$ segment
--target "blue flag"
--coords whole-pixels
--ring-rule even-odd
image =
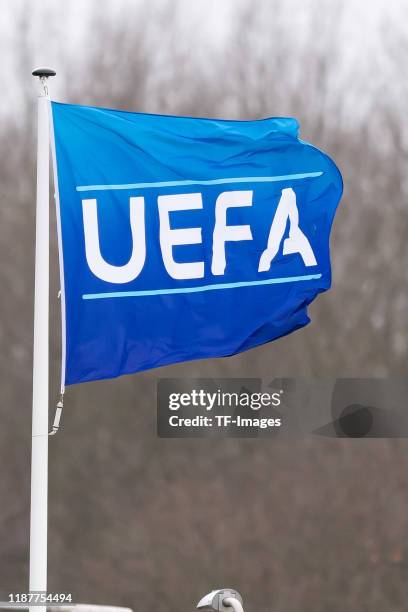
[[[250,122],[143,114],[51,102],[59,233],[63,324],[63,385],[113,377],[186,360],[232,355],[283,336],[309,323],[307,307],[317,294],[331,287],[329,242],[330,229],[342,191],[341,174],[327,155],[298,138],[298,122],[291,118],[269,118]]]

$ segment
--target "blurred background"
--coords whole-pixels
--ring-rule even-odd
[[[32,68],[44,64],[58,70],[50,89],[55,100],[148,112],[249,119],[274,115],[296,116],[301,122],[301,137],[325,150],[336,161],[344,177],[345,192],[335,220],[332,239],[333,288],[310,307],[311,325],[275,342],[231,358],[181,364],[115,380],[69,387],[61,432],[50,441],[49,592],[72,592],[76,601],[124,605],[140,610],[187,612],[210,589],[229,585],[243,592],[248,612],[258,610],[319,612],[348,610],[405,611],[408,588],[408,440],[287,439],[165,440],[156,437],[156,383],[158,377],[403,377],[407,375],[408,337],[408,222],[406,165],[408,161],[408,136],[406,119],[408,44],[408,7],[404,0],[227,0],[71,1],[15,0],[1,5],[0,48],[3,65],[2,102],[0,112],[0,282],[2,288],[0,306],[0,588],[3,593],[28,589],[29,487],[35,200],[35,129],[37,84],[31,76]],[[60,347],[56,230],[53,216],[52,234],[51,411],[58,394]]]

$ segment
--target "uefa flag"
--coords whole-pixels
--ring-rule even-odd
[[[329,241],[331,226],[342,191],[342,178],[330,157],[298,138],[298,122],[291,118],[270,118],[252,121],[240,121],[143,114],[51,102],[51,110],[60,255],[63,327],[63,379],[66,384],[109,378],[187,360],[233,355],[287,334],[309,323],[307,308],[318,293],[329,289],[331,281]]]

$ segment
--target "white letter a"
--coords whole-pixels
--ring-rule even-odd
[[[299,215],[296,203],[296,195],[292,188],[284,188],[282,193],[270,231],[267,247],[262,254],[259,263],[258,271],[261,272],[269,271],[272,262],[278,251],[285,232],[288,219],[290,223],[289,234],[283,244],[283,255],[287,255],[299,252],[306,267],[318,265],[317,264],[311,245],[299,226]]]

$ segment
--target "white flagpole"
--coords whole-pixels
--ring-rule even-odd
[[[49,343],[49,116],[49,98],[47,85],[48,77],[56,75],[54,71],[47,69],[36,69],[32,74],[40,79],[42,88],[38,101],[37,180],[36,212],[35,279],[34,314],[33,380],[32,427],[31,492],[30,535],[30,557],[29,586],[30,592],[37,591],[47,593],[47,535],[48,499],[48,403]],[[46,606],[30,607],[30,612],[46,612]]]

